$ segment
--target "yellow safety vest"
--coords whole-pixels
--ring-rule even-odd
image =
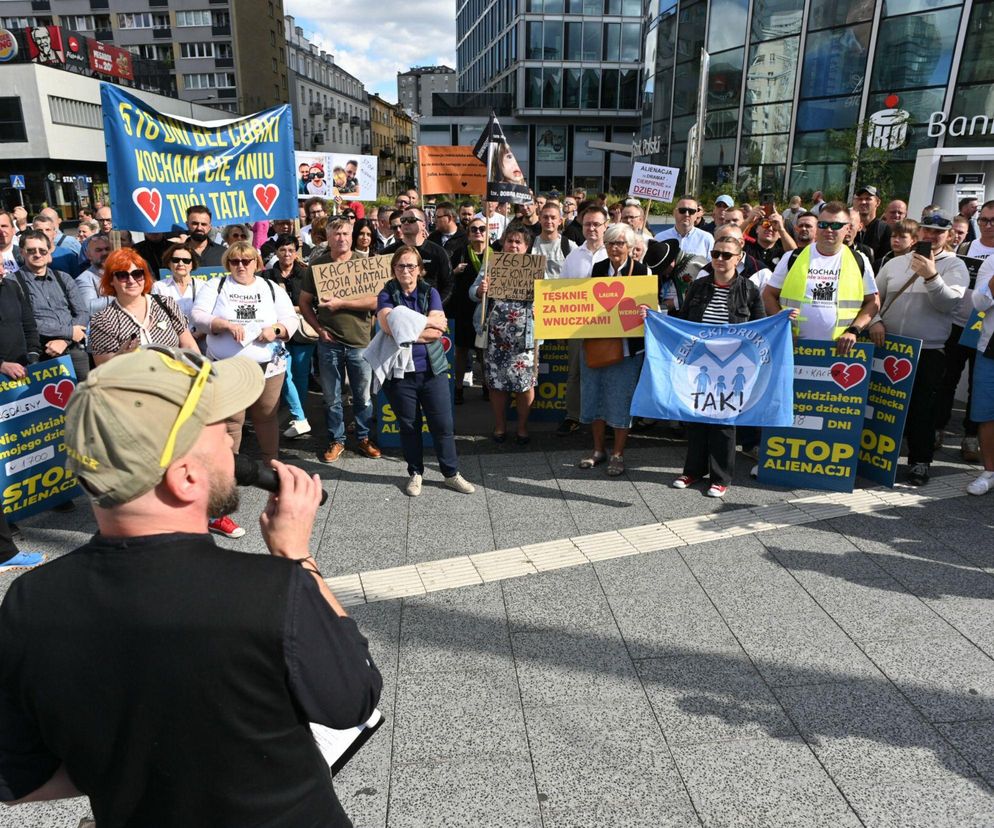
[[[842,250],[841,268],[836,295],[836,321],[832,336],[834,340],[842,335],[847,327],[851,326],[864,302],[863,269],[854,252],[844,246]],[[808,274],[813,244],[804,248],[798,255],[789,269],[780,293],[780,303],[782,307],[803,309],[804,305],[809,304],[813,301],[807,294]],[[795,335],[799,331],[800,323],[808,318],[801,313],[793,323]]]

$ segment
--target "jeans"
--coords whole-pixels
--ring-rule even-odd
[[[308,384],[310,364],[317,343],[303,344],[289,343],[288,347],[289,353],[285,383],[283,390],[283,397],[287,404],[293,420],[302,420],[306,419],[305,405],[308,394]]]
[[[943,349],[921,349],[903,434],[908,440],[908,464],[932,463],[934,450],[934,427],[939,389],[946,366],[946,358]]]
[[[317,349],[320,369],[320,379],[324,396],[328,436],[331,443],[345,444],[345,425],[341,391],[343,377],[347,374],[352,393],[352,405],[356,426],[356,436],[359,441],[369,438],[373,408],[370,397],[371,368],[363,357],[364,349],[351,347],[338,342],[330,343],[320,342]]]
[[[427,372],[407,372],[403,378],[387,380],[383,387],[397,420],[403,453],[408,465],[408,474],[424,474],[421,409],[424,413],[429,430],[432,435],[440,468],[444,477],[452,477],[458,473],[458,461],[454,439],[454,430],[449,380],[446,375],[433,375]]]

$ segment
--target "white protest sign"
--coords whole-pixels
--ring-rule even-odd
[[[666,202],[673,200],[679,169],[668,167],[648,164],[634,161],[629,194],[637,197]]]

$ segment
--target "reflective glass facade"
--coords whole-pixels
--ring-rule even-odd
[[[702,187],[807,194],[817,189],[845,195],[850,182],[852,156],[857,137],[886,163],[894,192],[908,192],[916,152],[923,147],[994,145],[994,0],[974,0],[967,15],[960,0],[648,0],[645,24],[641,141],[635,159],[686,168],[688,132],[696,122],[702,47],[709,51],[704,138],[701,151]]]

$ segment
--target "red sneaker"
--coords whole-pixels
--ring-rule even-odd
[[[712,484],[709,488],[706,493],[707,496],[715,498],[723,498],[727,492],[729,487],[724,485],[716,484]]]
[[[210,521],[208,525],[209,531],[232,539],[236,539],[245,535],[246,530],[233,521],[228,515]]]
[[[697,478],[687,475],[681,475],[672,482],[671,487],[678,489],[685,489],[696,483],[701,478]]]

